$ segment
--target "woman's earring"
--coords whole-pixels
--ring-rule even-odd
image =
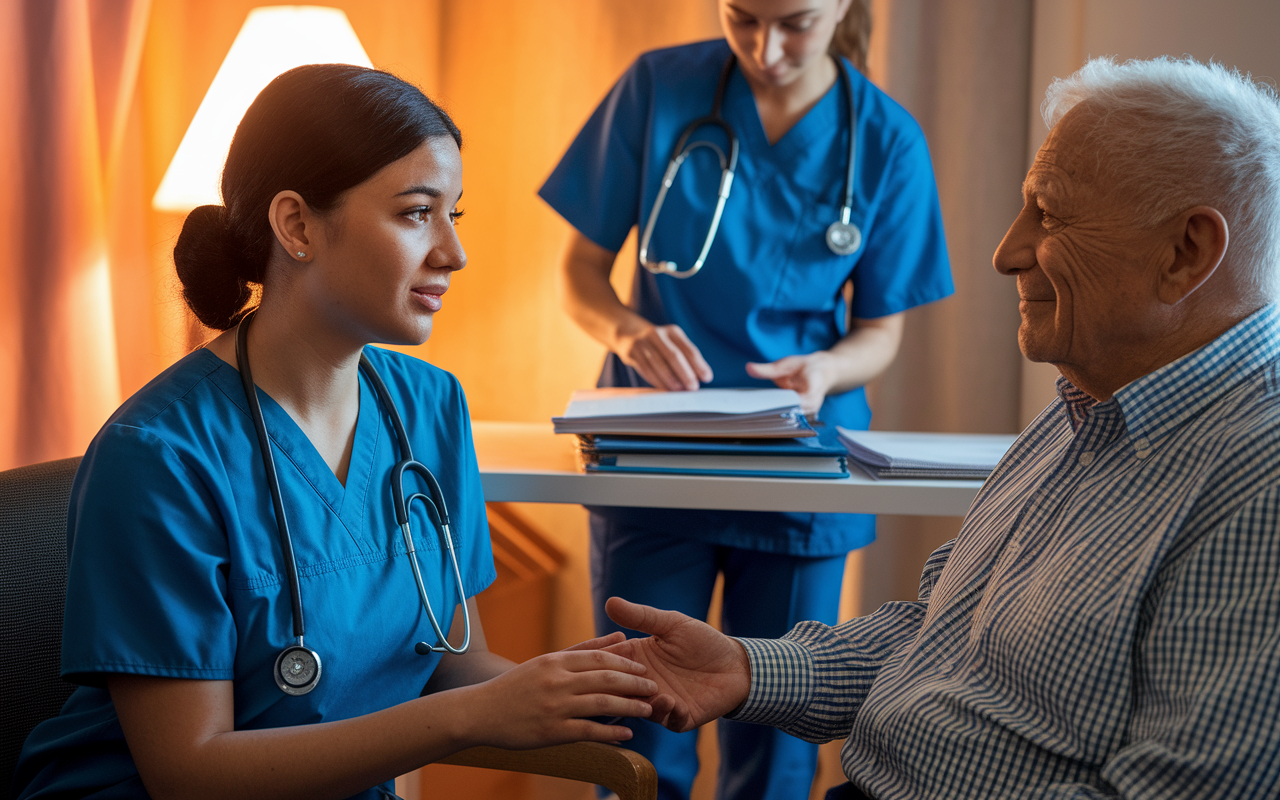
[[[298,251],[297,250],[296,255],[299,259],[305,258],[306,257],[306,253],[302,251]]]

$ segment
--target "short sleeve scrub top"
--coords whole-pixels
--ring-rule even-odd
[[[338,720],[373,712],[418,697],[441,656],[415,654],[417,641],[435,643],[393,514],[389,477],[400,456],[390,419],[362,374],[356,431],[345,488],[286,412],[261,390],[259,398],[273,450],[297,561],[306,627],[305,642],[322,657],[322,676],[313,692],[288,696],[277,687],[272,673],[278,653],[294,642],[288,582],[257,438],[237,371],[207,350],[197,350],[174,365],[122,405],[91,443],[75,478],[70,504],[68,537],[69,573],[61,668],[64,678],[79,684],[59,716],[38,726],[26,742],[14,782],[19,797],[146,798],[104,681],[108,673],[233,681],[236,729],[260,729]],[[415,457],[435,473],[450,511],[465,593],[474,596],[496,577],[463,390],[450,374],[407,356],[366,347],[404,419]],[[437,530],[415,502],[412,523],[427,592],[445,631],[461,598]],[[357,795],[365,799],[392,795],[389,783]]]
[[[825,243],[826,228],[840,217],[849,147],[849,110],[839,81],[776,143],[769,145],[749,85],[738,67],[730,75],[721,112],[740,140],[736,177],[718,231],[702,270],[686,280],[650,273],[637,264],[630,306],[654,325],[679,324],[715,372],[710,387],[766,387],[773,383],[749,377],[744,365],[828,349],[847,333],[847,316],[876,319],[945,297],[953,291],[936,186],[923,133],[907,112],[842,59],[840,65],[850,76],[857,113],[857,151],[851,220],[864,234],[859,250],[848,256],[835,255]],[[635,62],[596,109],[540,191],[540,196],[587,238],[610,251],[619,251],[633,226],[645,227],[675,142],[690,121],[709,115],[721,69],[732,52],[723,39],[649,52]],[[731,546],[801,556],[836,556],[872,541],[874,517],[858,515],[593,508],[594,513]],[[715,152],[699,147],[685,162],[667,196],[650,243],[650,258],[671,260],[687,269],[701,248],[713,214],[721,168]],[[827,397],[818,415],[823,424],[865,430],[871,417],[863,388]],[[598,381],[601,386],[647,386],[639,375],[610,353]],[[706,125],[693,136],[727,147],[723,133]],[[841,287],[852,282],[852,309],[846,307]]]

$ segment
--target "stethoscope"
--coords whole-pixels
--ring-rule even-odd
[[[728,81],[736,61],[735,56],[730,55],[722,70],[714,97],[710,115],[694,120],[683,131],[674,147],[653,206],[640,240],[639,261],[651,273],[669,275],[676,278],[688,278],[698,273],[703,265],[718,229],[725,204],[733,184],[738,156],[738,140],[731,126],[722,117],[720,112]],[[717,154],[722,171],[717,201],[708,231],[697,259],[690,268],[681,271],[676,263],[669,261],[651,261],[648,254],[652,235],[663,203],[679,169],[689,155],[698,147],[707,147]],[[857,118],[851,81],[839,59],[834,58],[838,74],[849,109],[849,147],[840,219],[831,223],[826,232],[826,243],[833,253],[844,256],[853,254],[861,245],[862,235],[858,226],[850,222],[853,200],[855,168]],[[729,146],[728,156],[714,143],[702,139],[685,145],[695,131],[705,125],[716,125],[726,134]]]
[[[402,458],[392,469],[391,478],[394,512],[406,546],[420,600],[440,645],[433,647],[422,641],[414,645],[417,654],[440,653],[464,654],[469,648],[471,631],[469,614],[463,601],[464,642],[456,648],[449,643],[435,615],[424,585],[409,522],[408,505],[420,499],[440,534],[451,560],[460,599],[466,597],[451,533],[446,504],[437,480],[427,467],[414,459],[402,420],[385,384],[366,356],[362,352],[359,367],[372,384],[378,399],[389,415],[398,441],[398,451]],[[241,319],[236,336],[237,365],[256,431],[275,513],[291,599],[294,644],[286,647],[276,659],[274,677],[280,689],[290,695],[304,695],[316,687],[323,667],[319,654],[304,645],[305,626],[296,561],[270,444],[252,376],[247,348],[247,331],[255,312],[251,310]],[[432,496],[417,492],[405,497],[404,480],[406,471],[419,474]]]

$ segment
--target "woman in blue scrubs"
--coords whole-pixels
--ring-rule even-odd
[[[847,0],[720,0],[723,39],[645,53],[630,67],[594,112],[539,193],[574,227],[564,262],[568,312],[609,351],[599,382],[603,386],[652,386],[670,390],[778,385],[799,391],[805,411],[829,427],[867,428],[870,414],[862,386],[884,370],[896,355],[905,310],[953,292],[935,183],[923,134],[910,115],[859,73],[867,30],[865,5]],[[605,598],[615,595],[705,618],[717,573],[724,576],[723,630],[735,636],[777,637],[806,618],[835,624],[845,554],[873,540],[873,518],[854,515],[594,508],[591,513],[592,581],[598,633],[617,630],[602,610]],[[720,112],[741,143],[736,175],[716,237],[701,270],[685,280],[636,267],[630,304],[620,301],[608,280],[618,252],[633,227],[644,231],[675,143],[690,122],[711,112],[720,76],[729,58],[734,57]],[[807,797],[817,749],[770,728],[720,720],[720,795],[730,799]],[[714,210],[721,166],[710,148],[698,148],[676,175],[649,244],[648,258],[690,267],[702,247]],[[663,798],[687,798],[697,767],[694,737],[638,721],[630,746],[648,755],[658,767]],[[848,74],[856,109],[857,146],[851,220],[862,232],[855,252],[841,256],[826,245],[825,230],[840,217],[850,142],[850,110],[836,70]],[[727,149],[726,135],[709,124],[693,135]]]
[[[467,261],[455,230],[462,185],[459,130],[421,91],[385,73],[343,65],[316,65],[286,72],[261,93],[236,131],[221,183],[226,206],[202,206],[188,216],[174,253],[187,304],[206,325],[224,332],[168,369],[122,405],[94,439],[75,478],[69,517],[69,576],[62,660],[63,676],[79,685],[58,717],[39,726],[26,742],[14,783],[19,797],[343,798],[391,797],[394,777],[469,746],[533,747],[575,740],[624,741],[629,730],[584,719],[589,715],[645,715],[653,685],[633,661],[592,650],[610,642],[600,639],[516,666],[488,651],[473,597],[495,577],[465,399],[456,378],[419,360],[368,343],[419,344],[427,339],[452,277]],[[391,470],[402,457],[386,406],[357,366],[362,352],[377,369],[405,423],[414,455],[436,475],[453,521],[460,580],[420,502],[411,506],[415,545],[429,599],[455,646],[462,641],[464,606],[472,616],[471,648],[464,655],[416,654],[415,643],[439,644],[422,606],[392,507]],[[257,435],[237,366],[236,335],[241,326],[290,527],[309,648],[321,656],[320,680],[307,694],[285,693],[275,675],[278,654],[296,642],[286,565]],[[251,329],[244,316],[261,290]]]

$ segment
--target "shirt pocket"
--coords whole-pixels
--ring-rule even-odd
[[[855,253],[843,256],[836,254],[827,246],[826,235],[828,227],[840,219],[841,206],[828,202],[815,201],[809,203],[794,229],[787,251],[787,255],[769,304],[772,309],[790,311],[825,312],[834,311],[841,288],[852,272],[866,246],[866,234],[864,214],[855,206],[849,220],[864,234]]]

